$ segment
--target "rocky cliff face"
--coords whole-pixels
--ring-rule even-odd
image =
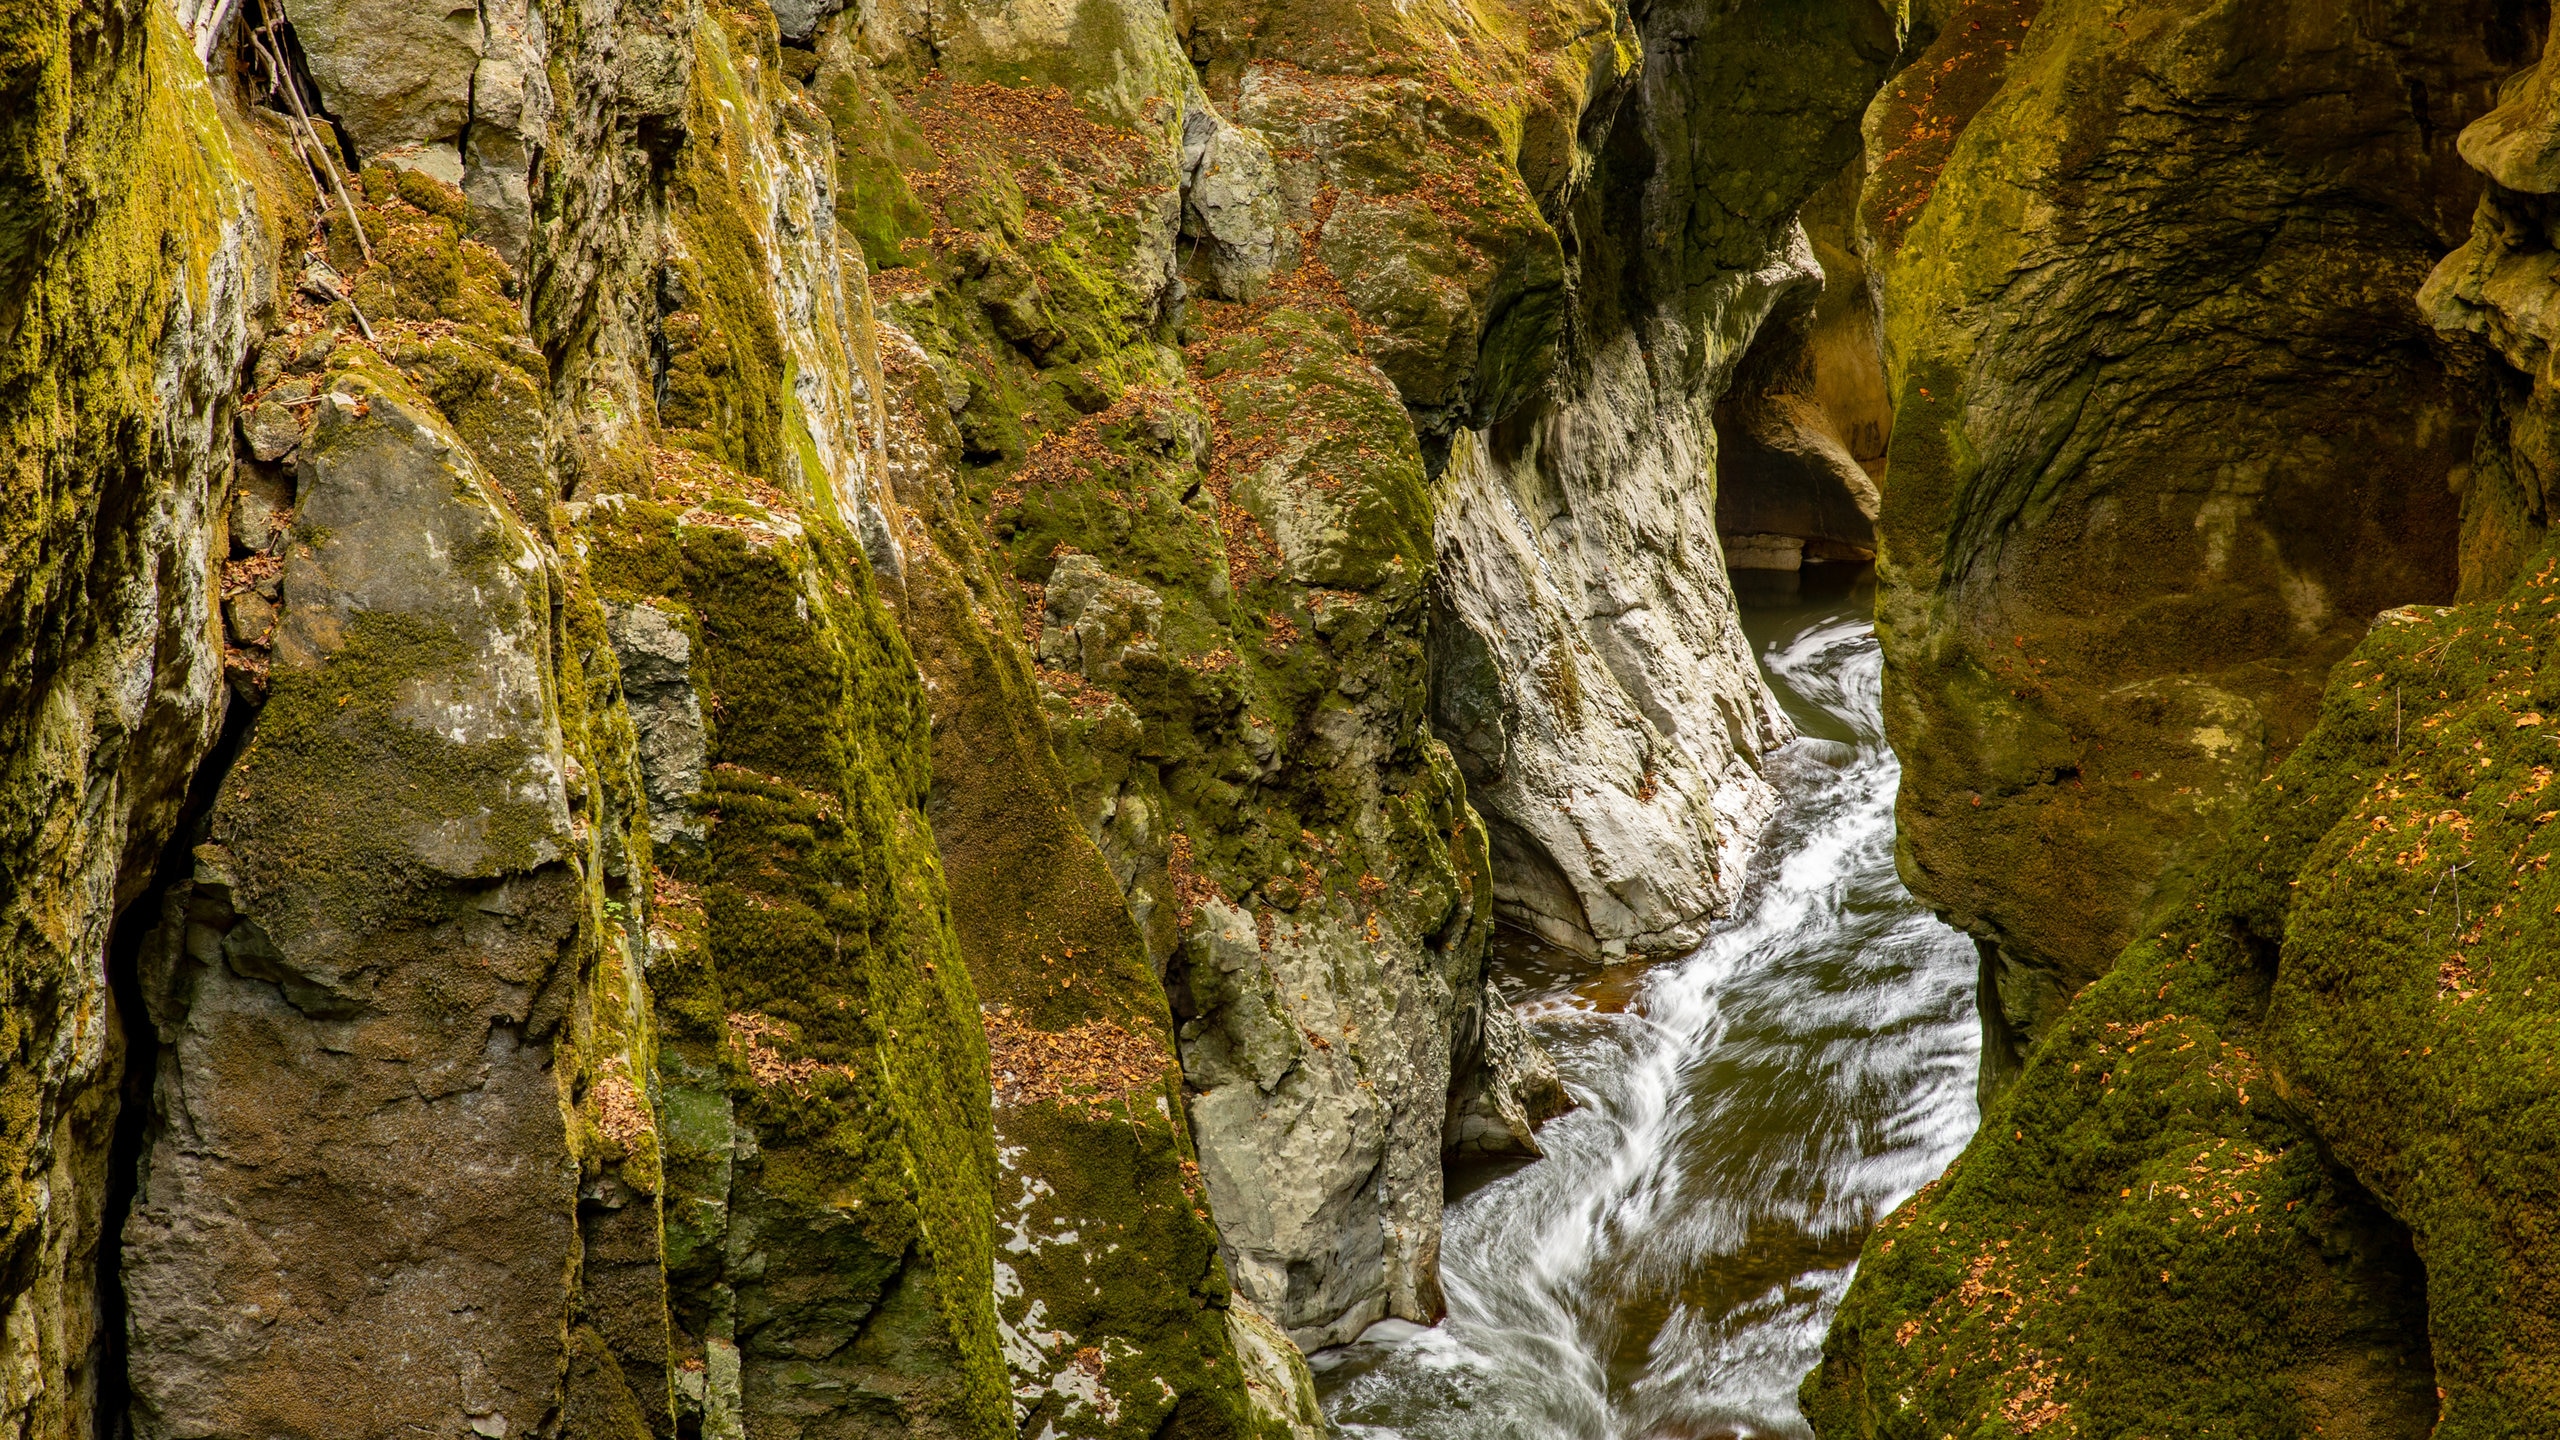
[[[0,1412],[20,1434],[83,1434],[118,1381],[116,1317],[99,1313],[98,1276],[116,1252],[110,1165],[131,999],[115,994],[108,961],[118,913],[142,896],[185,801],[189,773],[221,727],[223,644],[216,607],[236,375],[255,315],[263,321],[277,238],[260,218],[255,178],[234,154],[242,118],[207,86],[165,9],[133,4],[77,17],[48,8],[11,18],[11,56],[1,74],[0,174],[12,197],[0,240],[7,345],[0,363],[0,441],[10,457],[8,519],[0,525],[0,630],[10,658],[0,721],[8,774],[0,853],[7,918],[0,1000],[0,1176],[0,1291],[6,1292]]]
[[[2407,302],[2431,265],[2460,238],[2478,185],[2454,152],[2455,134],[2493,105],[2496,82],[2533,53],[2513,5],[2098,5],[2008,0],[1962,6],[1871,112],[1865,210],[1896,410],[1880,531],[1889,726],[1906,768],[1899,813],[1908,883],[1985,946],[1985,1004],[1998,1069],[2185,892],[2232,805],[2308,733],[2326,675],[2383,607],[2455,598],[2462,482],[2483,412],[2469,354],[2448,351]]]
[[[1638,18],[1647,58],[1581,185],[1559,194],[1574,280],[1562,367],[1553,390],[1452,445],[1440,529],[1442,622],[1435,637],[1438,718],[1494,831],[1498,899],[1507,917],[1561,946],[1605,955],[1678,950],[1696,942],[1734,898],[1747,848],[1776,801],[1753,758],[1792,735],[1761,685],[1737,624],[1716,528],[1717,493],[1694,482],[1717,461],[1713,412],[1753,336],[1778,305],[1809,306],[1822,277],[1796,216],[1808,198],[1856,153],[1855,117],[1893,62],[1899,33],[1887,13],[1861,0],[1786,13],[1660,5]]]
[[[481,4],[431,16],[372,0],[53,6],[6,23],[6,321],[8,818],[0,1418],[14,1435],[466,1432],[483,1436],[1306,1435],[1322,1430],[1301,1355],[1388,1316],[1435,1319],[1443,1151],[1526,1151],[1561,1094],[1482,968],[1496,912],[1596,951],[1675,947],[1721,909],[1768,800],[1753,762],[1784,733],[1737,635],[1715,529],[1713,407],[1772,307],[1808,304],[1816,274],[1794,213],[1855,149],[1855,114],[1894,58],[1897,22],[1876,4],[1645,9],[1527,0],[1457,13],[1288,4],[897,7]]]
[[[2550,301],[2541,161],[2552,142],[2547,62],[2506,82],[2458,134],[2459,154],[2488,182],[2467,241],[2398,295],[2446,338],[2444,387],[2467,416],[2436,598],[2383,610],[2326,676],[2300,743],[2254,785],[2239,785],[2186,882],[2118,871],[2112,914],[2147,913],[2141,936],[2065,1008],[2045,1008],[2045,1031],[1964,1158],[1878,1230],[1803,1401],[1823,1435],[1920,1434],[1984,1423],[2017,1431],[2497,1436],[2539,1433],[2559,1405],[2547,1342],[2550,1263],[2537,1240],[2552,1202],[2542,1099],[2554,894],[2548,878],[2555,579],[2545,517],[2541,311]],[[2509,9],[2449,18],[2438,53],[2509,61],[2538,44],[2544,18]],[[2069,41],[2069,10],[2056,3],[2034,21],[2058,37],[2021,42],[2020,59]],[[2388,417],[2404,443],[2440,441],[2404,396]],[[2286,43],[2337,35],[2301,5]],[[2262,41],[2267,32],[2188,27],[2170,33]],[[1928,832],[1914,827],[1915,868],[1928,874]],[[2495,346],[2503,365],[2466,348],[2470,336]]]

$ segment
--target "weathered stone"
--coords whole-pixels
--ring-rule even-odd
[[[1535,1043],[1493,982],[1486,982],[1476,1052],[1459,1065],[1460,1080],[1451,1088],[1447,1149],[1454,1154],[1542,1156],[1535,1136],[1536,1126],[1569,1108],[1570,1103],[1553,1062]]]
[[[706,739],[699,697],[692,679],[692,640],[666,612],[644,602],[608,605],[608,629],[620,669],[623,691],[639,744],[639,759],[649,798],[651,838],[660,846],[683,840],[699,845],[707,833],[694,805],[702,787]]]
[[[1585,316],[1554,391],[1511,424],[1456,439],[1441,487],[1439,535],[1443,621],[1434,631],[1437,726],[1456,751],[1492,830],[1498,899],[1506,919],[1557,945],[1594,954],[1672,951],[1695,943],[1732,902],[1748,850],[1777,800],[1756,769],[1757,757],[1792,734],[1763,685],[1740,627],[1716,533],[1716,490],[1696,482],[1719,465],[1711,411],[1751,335],[1777,303],[1806,292],[1818,271],[1794,215],[1855,153],[1854,118],[1892,58],[1892,19],[1866,0],[1845,0],[1811,12],[1663,10],[1646,20],[1647,65],[1634,81],[1621,147],[1601,153],[1604,179],[1578,191],[1570,220],[1582,263],[1575,297]],[[1784,105],[1757,103],[1782,86]]]
[[[1268,282],[1278,248],[1283,209],[1276,170],[1267,144],[1252,132],[1228,123],[1205,107],[1186,116],[1181,163],[1185,186],[1184,234],[1196,243],[1206,242],[1210,292],[1228,300],[1257,300]]]
[[[274,630],[278,614],[277,608],[253,589],[230,597],[223,604],[228,633],[236,643],[265,645]]]
[[[1802,291],[1781,300],[1736,370],[1729,392],[1717,405],[1717,520],[1731,568],[1797,569],[1800,561],[1865,561],[1874,558],[1876,518],[1891,422],[1874,295],[1853,235],[1857,195],[1865,175],[1863,157],[1830,183],[1805,208],[1806,239],[1822,273],[1819,292]],[[1781,554],[1767,542],[1778,537],[1799,541],[1795,558]]]
[[[844,0],[773,0],[771,7],[782,38],[794,41],[806,41],[812,36],[820,22],[844,9]]]
[[[1062,557],[1046,585],[1039,653],[1041,663],[1103,682],[1125,677],[1123,660],[1135,646],[1154,652],[1153,635],[1162,618],[1164,599],[1149,588],[1113,575],[1087,555]]]
[[[293,188],[261,162],[263,141],[216,97],[165,6],[109,5],[14,21],[0,123],[8,218],[0,227],[0,303],[12,338],[0,360],[0,466],[9,474],[10,520],[0,530],[0,938],[0,1255],[0,1433],[54,1440],[88,1437],[114,1384],[115,1343],[100,1281],[113,1247],[114,1141],[128,1017],[113,996],[118,916],[148,891],[161,845],[179,821],[189,775],[220,730],[224,701],[216,574],[220,513],[234,445],[233,393],[252,331],[266,321],[272,233],[259,222],[257,180]]]
[[[1265,1420],[1265,1434],[1280,1440],[1322,1440],[1334,1433],[1324,1417],[1307,1362],[1287,1335],[1248,1303],[1239,1302],[1229,1310],[1230,1332],[1255,1408]]]
[[[2231,805],[2308,731],[2323,677],[2382,608],[2455,596],[2459,475],[2482,409],[2407,299],[2471,210],[2476,186],[2453,153],[2456,122],[2484,112],[2511,57],[2490,55],[2497,3],[2407,6],[2380,32],[2342,0],[2294,0],[2274,12],[2225,0],[2178,0],[2128,18],[2089,3],[1977,3],[1871,112],[1867,210],[1896,406],[1879,571],[1888,732],[1903,759],[1901,868],[1913,891],[1986,944],[1994,1078],[2125,945],[2176,904]]]
[[[233,548],[245,552],[271,552],[291,524],[291,484],[283,474],[267,474],[245,466],[234,471],[228,527]],[[302,435],[297,423],[293,442],[297,447]]]
[[[1962,1159],[1877,1230],[1802,1402],[1823,1437],[1960,1428],[1989,1413],[2093,1433],[2204,1432],[2243,1417],[2266,1433],[2481,1437],[2531,1433],[2560,1392],[2548,1223],[2556,1207],[2545,1106],[2553,884],[2537,860],[2551,776],[2544,715],[2559,709],[2546,511],[2548,376],[2499,377],[2459,350],[2450,380],[2428,372],[2415,345],[2374,348],[2398,312],[2372,299],[2416,282],[2430,229],[2460,192],[2441,171],[2447,120],[2488,108],[2486,79],[2538,37],[2514,6],[2415,8],[2378,43],[2375,13],[2305,0],[2268,27],[2264,9],[2167,5],[2127,26],[2099,7],[2047,5],[2009,90],[1976,76],[1974,114],[1909,243],[1942,246],[1927,213],[2006,224],[2004,212],[1974,208],[1968,164],[2045,151],[2056,121],[2036,96],[2090,99],[2059,156],[2140,153],[2185,205],[2140,208],[2177,221],[2175,249],[2130,274],[2184,276],[2199,234],[2283,213],[2213,214],[2245,191],[2193,185],[2178,167],[2200,151],[2241,177],[2299,164],[2333,197],[2342,160],[2402,163],[2353,178],[2393,246],[2331,218],[2309,234],[2357,242],[2361,270],[2280,244],[2215,247],[2277,269],[2230,312],[2230,271],[2214,269],[2210,359],[2256,375],[2245,410],[2215,410],[2211,455],[2281,478],[2301,433],[2259,434],[2241,422],[2290,409],[2317,422],[2318,500],[2249,489],[2247,509],[2192,520],[2241,555],[2235,534],[2287,566],[2360,563],[2387,582],[2407,557],[2327,529],[2342,478],[2426,488],[2437,436],[2407,428],[2410,390],[2485,423],[2454,476],[2461,501],[2460,606],[2395,605],[2366,625],[2340,665],[2300,658],[2304,733],[2254,751],[2168,876],[2114,839],[2053,838],[2106,884],[2103,917],[2140,916],[2140,935],[2076,996],[1995,951],[1985,1000],[2041,1031]],[[2552,233],[2536,198],[2493,186],[2467,246],[2435,268],[2422,305],[2437,324],[2540,366]],[[2071,435],[2073,466],[2161,475],[2158,385],[2194,392],[2198,362],[2157,337],[2120,353],[2141,368],[2073,380],[2068,409],[2126,412],[2098,436]],[[1925,482],[1968,489],[1987,481],[1974,450],[1954,477],[1941,447],[1983,444],[1982,420],[2027,403],[1979,388],[1996,364],[1902,376],[1934,410],[1904,395],[1887,504],[1889,557],[1912,424],[1929,424]],[[2503,86],[2508,103],[2464,132],[2462,151],[2497,174],[2530,180],[2549,142],[2537,80]],[[2003,339],[2129,313],[2129,296],[2088,279],[2006,302]],[[2240,621],[2165,595],[2132,609],[2167,642],[2205,650]],[[2125,275],[2140,238],[2112,225],[2105,256],[2059,263],[2042,249],[2000,257],[2018,276]],[[2011,835],[1950,858],[1942,830],[1912,830],[1924,865],[1979,880],[2022,854]],[[2315,106],[2393,102],[2426,94],[2414,126],[2354,114],[2296,132],[2289,118]],[[2187,516],[2190,499],[2132,488],[2125,477],[2098,513]],[[2213,94],[2232,112],[2183,109],[2162,129],[2149,96]],[[2088,544],[2118,541],[2067,502],[2043,517]],[[2426,80],[2321,80],[2334,66],[2408,65]],[[2265,106],[2276,119],[2235,132],[2220,150],[2207,117]],[[2044,708],[2061,685],[2011,671],[2009,699]],[[2078,903],[2034,875],[1999,905]],[[2027,625],[2051,590],[2004,595],[2003,620]],[[2456,554],[2439,524],[2432,594],[2453,589]],[[2086,481],[2038,476],[2038,506]],[[2069,194],[2101,213],[2105,187],[2071,182]],[[1944,731],[1896,734],[1898,748],[1947,743]],[[2105,77],[2131,87],[2088,92],[2057,77]],[[1965,529],[1948,555],[1997,537]],[[2302,99],[2258,87],[2313,85]]]
[[[262,402],[241,416],[240,429],[254,459],[270,462],[286,458],[302,442],[301,424],[293,411],[284,405],[271,400]]]
[[[550,1050],[572,978],[559,969],[581,907],[558,717],[550,705],[547,566],[430,407],[381,377],[346,371],[326,396],[304,461],[269,700],[223,787],[196,863],[179,951],[154,1007],[164,1044],[150,1149],[124,1243],[136,1433],[154,1436],[316,1431],[388,1436],[427,1421],[456,1434],[478,1422],[532,1430],[555,1403],[575,1248],[575,1177]]]
[[[472,81],[485,50],[482,15],[476,0],[434,0],[422,5],[390,0],[299,0],[289,9],[293,27],[328,112],[343,127],[359,155],[369,160],[405,147],[445,146],[449,152],[471,116]]]

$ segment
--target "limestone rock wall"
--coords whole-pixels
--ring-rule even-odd
[[[1867,173],[1862,152],[1805,205],[1803,222],[1824,279],[1819,295],[1791,295],[1760,329],[1718,408],[1717,522],[1733,569],[1784,571],[1816,565],[1872,560],[1892,419],[1883,366],[1878,295],[1858,244],[1857,215]]]
[[[0,1222],[0,1430],[27,1436],[87,1435],[102,1395],[120,1385],[118,1317],[102,1310],[97,1275],[113,1255],[111,1161],[127,1047],[109,960],[120,909],[148,889],[197,762],[219,734],[225,697],[218,593],[235,374],[253,331],[271,318],[267,275],[276,241],[259,217],[256,176],[232,149],[253,125],[208,86],[164,7],[130,5],[40,7],[12,18],[8,59],[0,64],[0,182],[9,197],[0,236],[0,454],[9,496],[0,531],[0,793]]]
[[[1679,950],[1698,941],[1737,893],[1745,855],[1776,800],[1757,772],[1758,756],[1792,736],[1764,687],[1740,629],[1716,527],[1718,447],[1711,414],[1761,324],[1782,301],[1810,302],[1822,279],[1796,213],[1857,152],[1856,118],[1894,60],[1899,33],[1887,10],[1858,0],[1809,10],[1652,6],[1636,26],[1645,59],[1605,130],[1542,201],[1559,215],[1572,268],[1565,361],[1548,387],[1513,413],[1486,412],[1451,445],[1436,536],[1442,565],[1434,649],[1436,715],[1492,828],[1498,899],[1505,917],[1564,947],[1611,955]]]
[[[2483,412],[2469,354],[2443,345],[2407,302],[2437,258],[2459,240],[2478,187],[2453,150],[2460,126],[2488,110],[2501,76],[2530,56],[2509,5],[2175,4],[2130,7],[2002,0],[1964,7],[1870,112],[1865,212],[1896,414],[1879,536],[1888,727],[1906,767],[1899,809],[1903,874],[1913,890],[1982,942],[1995,1074],[2132,938],[2182,897],[2229,808],[2309,731],[2324,677],[2380,609],[2456,595],[2462,483]]]
[[[2217,825],[2183,899],[2051,1020],[1962,1159],[1879,1229],[1802,1399],[1819,1435],[1941,1430],[1989,1413],[2022,1430],[2471,1437],[2535,1434],[2560,1404],[2548,1327],[2553,1260],[2541,1238],[2554,1202],[2544,1101],[2555,891],[2546,865],[2555,815],[2548,729],[2560,707],[2552,590],[2560,575],[2541,506],[2550,392],[2539,341],[2553,240],[2535,158],[2553,143],[2545,62],[2499,86],[2499,103],[2460,132],[2460,151],[2490,182],[2467,240],[2410,294],[2449,338],[2484,337],[2505,360],[2455,372],[2460,398],[2481,417],[2460,479],[2460,604],[2386,608],[2331,670],[2307,735]],[[2514,9],[2472,18],[2484,43],[2530,49],[2545,18]]]

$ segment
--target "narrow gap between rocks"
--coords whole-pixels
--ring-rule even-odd
[[[101,1440],[123,1440],[131,1434],[128,1310],[122,1271],[124,1226],[138,1195],[142,1159],[146,1150],[161,1044],[142,990],[140,962],[143,945],[161,921],[170,890],[189,881],[206,818],[255,721],[256,708],[235,698],[226,711],[220,735],[192,778],[176,824],[155,862],[151,883],[118,917],[111,932],[106,969],[121,1060],[98,1243],[95,1435]]]

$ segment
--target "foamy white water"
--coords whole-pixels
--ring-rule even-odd
[[[1316,1357],[1328,1411],[1349,1435],[1383,1440],[1655,1440],[1810,1436],[1793,1399],[1848,1282],[1866,1229],[1951,1160],[1978,1123],[1973,1088],[1978,1050],[1972,945],[1922,910],[1894,877],[1892,807],[1899,773],[1880,726],[1881,657],[1862,604],[1747,611],[1769,677],[1806,736],[1769,762],[1786,804],[1761,848],[1735,916],[1694,953],[1639,971],[1595,976],[1513,965],[1525,1018],[1558,1063],[1580,1107],[1541,1132],[1548,1157],[1472,1190],[1450,1206],[1442,1260],[1450,1314],[1441,1326],[1382,1325],[1356,1345]]]

